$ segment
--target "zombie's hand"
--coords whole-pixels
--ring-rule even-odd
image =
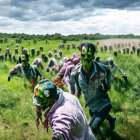
[[[9,75],[8,80],[10,82],[11,77]]]
[[[45,119],[42,123],[42,124],[44,127],[44,129],[47,128],[47,120]]]
[[[65,81],[66,80],[62,79],[62,84],[65,85]]]
[[[126,83],[128,82],[127,77],[127,75],[123,76],[123,77]]]
[[[45,130],[45,127],[48,133],[48,119],[46,118],[42,123],[42,124],[44,127]]]
[[[46,78],[42,76],[41,78],[40,76],[40,80],[44,79]]]
[[[62,134],[58,132],[57,131],[54,135],[53,133],[52,140],[65,140],[63,134]]]
[[[80,98],[80,94],[77,94],[77,97]]]

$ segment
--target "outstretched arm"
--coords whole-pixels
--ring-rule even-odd
[[[17,65],[9,72],[8,77],[8,81],[10,81],[11,77],[15,75],[21,75],[21,72],[19,64],[20,65],[19,63],[18,65]]]
[[[74,95],[76,91],[78,98],[79,98],[81,94],[81,88],[79,87],[78,76],[77,74],[76,76],[76,72],[72,72],[71,74],[69,84],[70,82],[70,93]]]
[[[126,83],[127,83],[127,76],[120,67],[117,66],[118,71],[120,72]]]
[[[35,67],[34,65],[37,76],[39,75],[40,77],[40,79],[44,79],[43,75],[42,75],[36,65]]]
[[[120,72],[122,76],[125,76],[126,75],[120,67],[116,66],[118,71]]]

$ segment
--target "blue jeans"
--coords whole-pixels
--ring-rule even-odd
[[[110,114],[109,116],[109,113],[112,107],[112,105],[109,105],[105,107],[100,111],[98,113],[97,111],[92,114],[91,112],[92,116],[93,115],[91,119],[91,121],[89,125],[90,125],[93,132],[94,132],[98,131],[100,126],[105,119],[106,119],[110,122],[111,122],[113,118]]]

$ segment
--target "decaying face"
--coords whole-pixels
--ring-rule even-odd
[[[40,107],[46,109],[47,108],[51,108],[53,105],[55,101],[55,98],[49,98],[50,94],[51,93],[47,90],[45,90],[45,86],[42,84],[38,85],[35,87],[35,88],[34,92],[37,98],[37,100],[40,105]]]
[[[25,68],[28,64],[28,59],[24,56],[26,55],[21,55],[21,63]]]
[[[85,69],[90,70],[92,66],[92,62],[94,58],[94,55],[91,49],[89,47],[89,51],[85,46],[82,46],[81,54],[80,59],[82,64]]]

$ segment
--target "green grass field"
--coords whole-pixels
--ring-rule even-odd
[[[7,58],[7,61],[1,62],[0,60],[0,140],[42,140],[46,139],[47,140],[51,140],[51,131],[50,127],[48,134],[42,125],[39,131],[36,127],[35,120],[35,109],[32,100],[33,92],[29,87],[25,88],[24,83],[22,79],[18,77],[13,77],[10,82],[7,81],[8,73],[17,63],[11,62]],[[140,87],[140,55],[139,58],[136,54],[130,55],[132,54],[120,54],[116,57],[113,56],[113,53],[109,53],[109,51],[106,53],[101,53],[99,48],[98,54],[102,60],[106,59],[110,56],[114,58],[114,62],[118,64],[128,76],[128,86],[124,83],[122,89],[117,89],[113,84],[110,92],[109,90],[109,95],[111,99],[113,107],[110,114],[117,116],[116,125],[116,129],[112,132],[109,131],[109,125],[106,119],[103,123],[101,127],[102,134],[97,136],[97,139],[102,140],[140,140],[140,91],[139,93]],[[45,41],[38,41],[38,43],[34,45],[32,40],[29,47],[28,42],[23,40],[21,45],[19,43],[19,55],[21,52],[21,47],[23,46],[31,51],[31,48],[39,49],[41,45],[44,47],[44,51],[46,54],[50,51],[53,51],[54,48],[58,49],[57,45],[62,41],[49,41],[49,44],[45,44]],[[66,49],[62,49],[63,53],[63,57],[66,56],[70,58],[73,52],[78,53],[80,52],[76,49],[70,49],[68,52]],[[44,77],[54,81],[55,73],[51,75],[44,70],[40,70]],[[83,95],[80,99],[80,102],[83,107],[88,120],[90,119],[88,112],[88,108],[84,108],[84,100]],[[0,45],[2,49],[0,53],[1,55],[6,51],[7,43],[4,43]],[[16,44],[14,42],[14,46],[10,46],[10,50],[13,55]],[[32,63],[35,58],[30,57],[30,63]],[[78,42],[74,42],[78,46],[80,42],[85,42],[83,41]],[[43,63],[46,69],[47,63]],[[122,78],[118,72],[116,76],[120,76]],[[105,42],[111,41],[113,40],[106,40]],[[105,43],[102,40],[98,42]],[[71,44],[72,42],[67,42],[66,45],[70,43]],[[65,92],[67,89],[65,86]]]

